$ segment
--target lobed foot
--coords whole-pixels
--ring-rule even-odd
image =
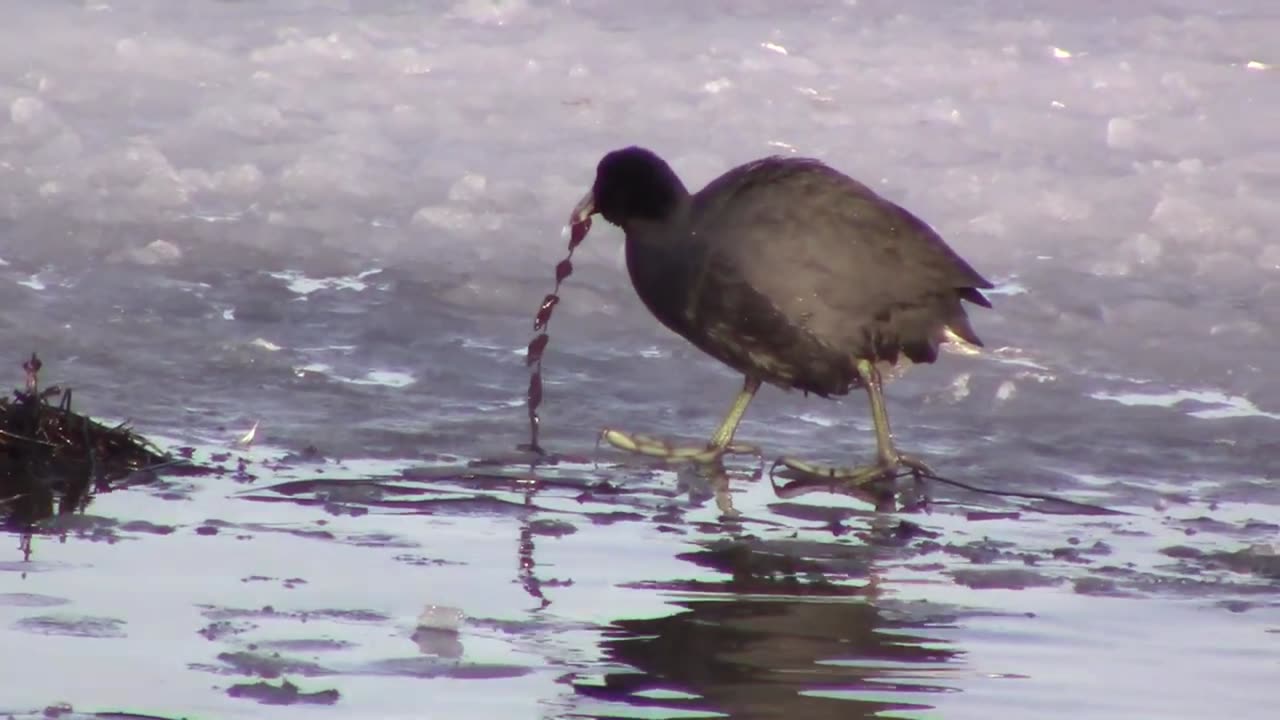
[[[734,444],[719,446],[711,444],[702,446],[677,446],[665,440],[647,435],[626,433],[622,431],[606,428],[601,433],[601,438],[617,449],[644,455],[679,462],[710,463],[717,461],[725,454],[760,454],[759,449],[752,445]]]
[[[856,486],[896,477],[905,469],[916,478],[934,476],[932,469],[922,461],[911,456],[898,453],[894,458],[881,458],[877,464],[857,467],[833,467],[823,466],[785,457],[779,460],[780,464],[804,476],[823,478],[841,481],[846,484]]]

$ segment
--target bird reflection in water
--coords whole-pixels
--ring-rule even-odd
[[[889,711],[929,709],[929,694],[953,691],[944,680],[961,654],[929,630],[947,626],[953,619],[940,613],[896,608],[879,598],[874,568],[875,546],[742,539],[713,542],[682,558],[724,580],[694,580],[646,584],[644,588],[672,593],[707,593],[707,599],[678,601],[679,611],[663,618],[618,620],[612,624],[602,645],[609,661],[625,668],[567,678],[584,704],[579,710],[593,717],[610,717],[607,706],[627,705],[617,715],[630,717],[641,708],[646,713],[679,712],[681,717],[720,716],[751,718],[842,718],[875,717]],[[865,584],[826,581],[825,572],[835,567],[844,576],[862,574]],[[592,700],[606,707],[591,707]]]
[[[719,457],[707,462],[687,463],[676,469],[677,488],[688,493],[692,501],[713,498],[723,520],[731,520],[741,516],[733,503],[732,482],[756,482],[768,475],[776,496],[784,501],[815,493],[837,494],[853,498],[872,506],[879,513],[911,513],[926,510],[929,504],[928,484],[926,480],[916,477],[908,470],[896,476],[861,485],[852,485],[835,479],[794,472],[785,468],[779,471],[777,463],[770,467],[761,463],[752,470],[730,472]]]

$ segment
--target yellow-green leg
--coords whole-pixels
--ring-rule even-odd
[[[710,443],[704,446],[676,446],[664,440],[645,435],[628,433],[613,429],[603,429],[601,436],[614,447],[627,451],[675,461],[688,461],[702,463],[712,462],[726,453],[755,454],[759,451],[752,446],[732,444],[733,438],[742,418],[760,386],[760,380],[748,376],[721,424],[712,437]]]
[[[856,369],[869,398],[877,445],[877,463],[870,465],[848,468],[820,466],[799,460],[784,458],[780,462],[787,467],[806,475],[838,479],[850,484],[857,485],[896,475],[902,467],[908,468],[915,475],[933,475],[932,470],[922,461],[897,451],[893,442],[888,415],[883,397],[882,380],[879,371],[871,361],[860,359],[856,361]]]

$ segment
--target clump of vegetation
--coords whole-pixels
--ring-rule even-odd
[[[572,257],[576,248],[585,238],[591,226],[590,217],[572,221],[567,256],[555,267],[555,286],[552,292],[545,296],[536,313],[532,329],[539,334],[527,345],[526,364],[532,368],[527,394],[527,407],[530,426],[530,443],[520,445],[520,449],[529,450],[544,456],[544,451],[539,442],[540,419],[537,411],[542,399],[542,357],[549,340],[549,335],[546,331],[554,309],[560,300],[559,292],[563,283],[573,272]]]
[[[0,396],[0,528],[22,529],[55,514],[64,514],[84,510],[94,493],[108,491],[113,483],[137,471],[169,463],[171,459],[124,424],[106,426],[72,410],[72,391],[55,386],[41,389],[39,381],[40,360],[34,352],[22,365],[25,372],[25,387],[14,391],[12,398]]]

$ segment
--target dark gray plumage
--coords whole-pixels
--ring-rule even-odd
[[[825,396],[844,395],[854,388],[873,384],[879,393],[879,367],[936,361],[939,345],[951,338],[981,346],[962,302],[992,307],[980,290],[993,286],[958,255],[925,222],[851,178],[814,159],[771,157],[734,168],[691,195],[667,163],[649,150],[633,147],[609,153],[600,161],[592,190],[574,212],[574,223],[582,223],[595,211],[624,231],[627,268],[638,296],[663,324],[715,358],[745,375],[751,394],[760,381]]]

